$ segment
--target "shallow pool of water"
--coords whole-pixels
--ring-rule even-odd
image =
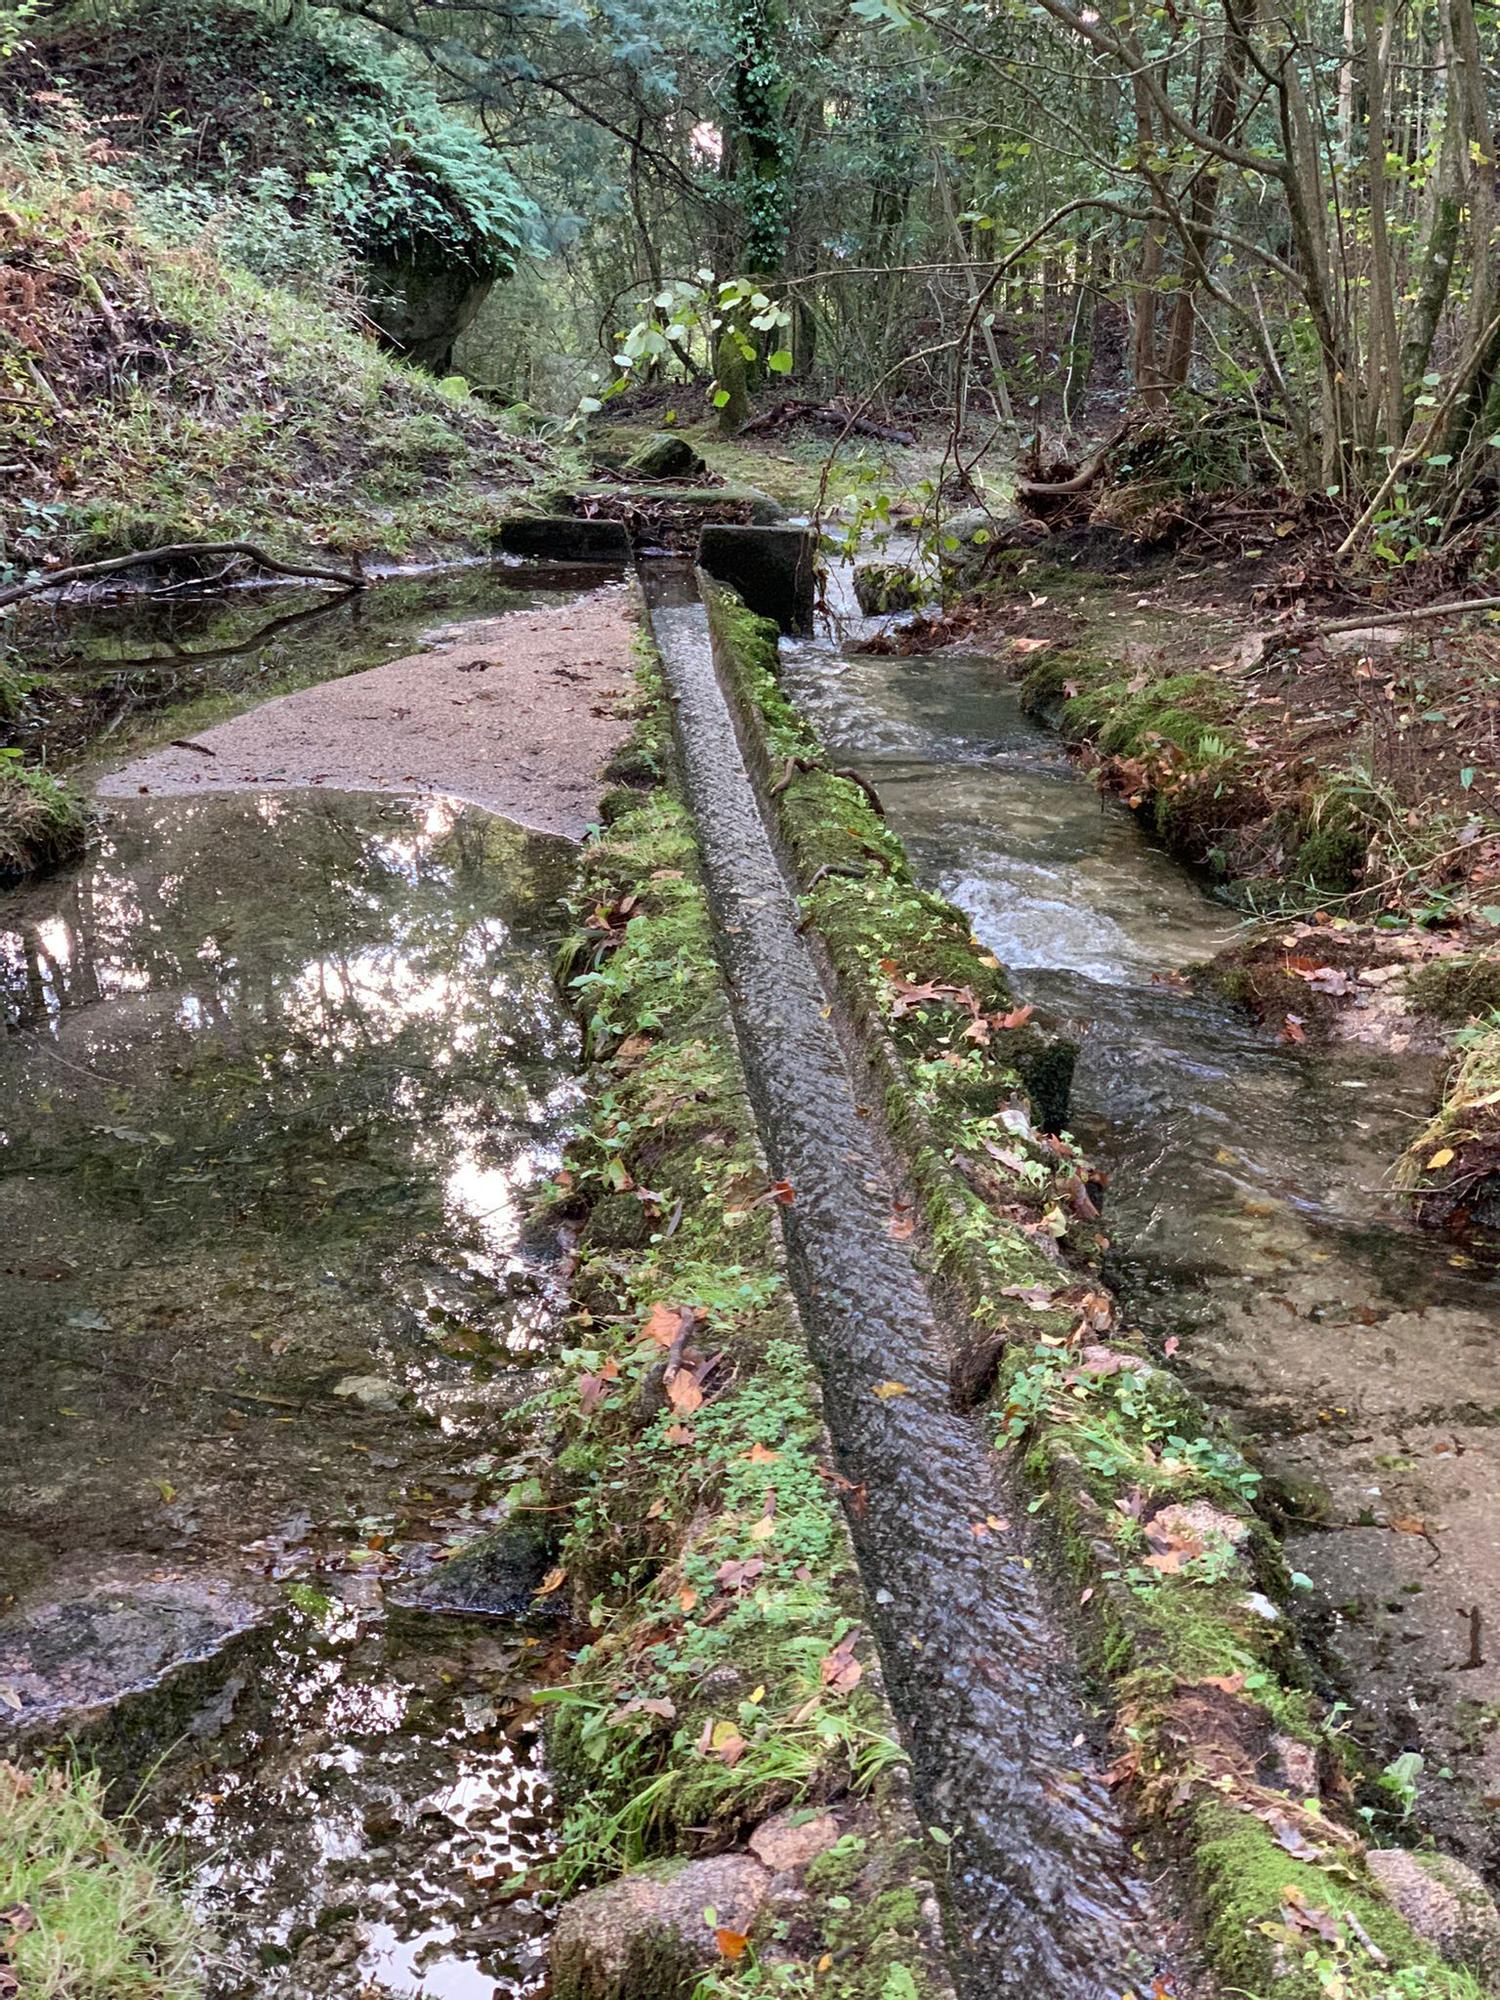
[[[536,1447],[513,1413],[533,1387],[551,1304],[548,1263],[521,1239],[526,1193],[555,1166],[575,1092],[575,1037],[548,964],[574,849],[449,800],[285,793],[129,801],[114,811],[84,863],[0,900],[0,1220],[8,1445],[0,1471],[0,1732],[33,1740],[81,1726],[108,1769],[136,1782],[168,1751],[151,1810],[184,1839],[199,1902],[223,1934],[210,1989],[217,1996],[409,1993],[477,2000],[527,1991],[540,1966],[536,1903],[494,1885],[529,1871],[549,1838],[534,1738],[507,1733],[546,1646],[501,1624],[478,1634],[444,1616],[387,1611],[465,1539],[497,1520]]]

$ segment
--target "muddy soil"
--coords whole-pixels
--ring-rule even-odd
[[[624,586],[610,585],[572,601],[463,622],[430,634],[424,651],[283,696],[147,754],[106,775],[98,790],[104,798],[323,787],[333,790],[444,795],[461,798],[533,829],[579,837],[589,824],[598,795],[598,771],[626,733],[622,713],[632,683]]]

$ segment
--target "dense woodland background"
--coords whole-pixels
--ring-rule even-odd
[[[753,380],[772,354],[787,393],[951,428],[958,486],[1039,434],[1111,434],[1127,410],[1150,413],[1192,487],[1269,483],[1337,504],[1342,555],[1401,565],[1464,535],[1492,509],[1500,420],[1500,248],[1495,239],[1495,19],[1473,0],[1167,0],[1097,8],[1068,1],[624,0],[166,0],[160,5],[23,3],[6,8],[4,91],[12,144],[132,184],[148,226],[377,321],[438,373],[456,369],[494,400],[562,420],[621,381],[679,382],[689,411],[723,391],[719,316],[740,329]],[[448,312],[425,330],[390,304],[415,263]],[[741,303],[718,315],[719,284],[742,279]]]

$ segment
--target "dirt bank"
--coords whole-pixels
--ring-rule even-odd
[[[628,598],[622,586],[610,585],[571,602],[457,624],[436,635],[431,649],[346,678],[297,691],[137,760],[108,775],[98,788],[103,797],[320,787],[332,790],[446,794],[470,801],[529,828],[579,837],[594,816],[599,770],[626,733],[619,705],[630,684]]]

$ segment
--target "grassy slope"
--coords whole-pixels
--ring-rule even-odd
[[[266,285],[200,248],[169,247],[151,232],[127,187],[78,177],[77,165],[16,145],[0,165],[0,458],[14,468],[0,491],[0,532],[10,565],[87,558],[171,540],[243,534],[269,538],[280,547],[398,555],[481,546],[519,497],[558,469],[543,447],[517,439],[473,400],[451,401],[433,380],[393,360],[325,306]]]
[[[537,483],[556,479],[561,468],[546,448],[511,436],[490,412],[386,356],[353,325],[314,301],[269,287],[202,248],[168,247],[140,217],[134,195],[64,148],[51,152],[0,130],[0,529],[0,577],[184,540],[250,537],[283,554],[325,549],[344,557],[433,555],[488,547],[499,523]],[[65,858],[81,845],[86,823],[79,801],[51,775],[0,756],[0,876]],[[0,700],[23,662],[0,621]]]

